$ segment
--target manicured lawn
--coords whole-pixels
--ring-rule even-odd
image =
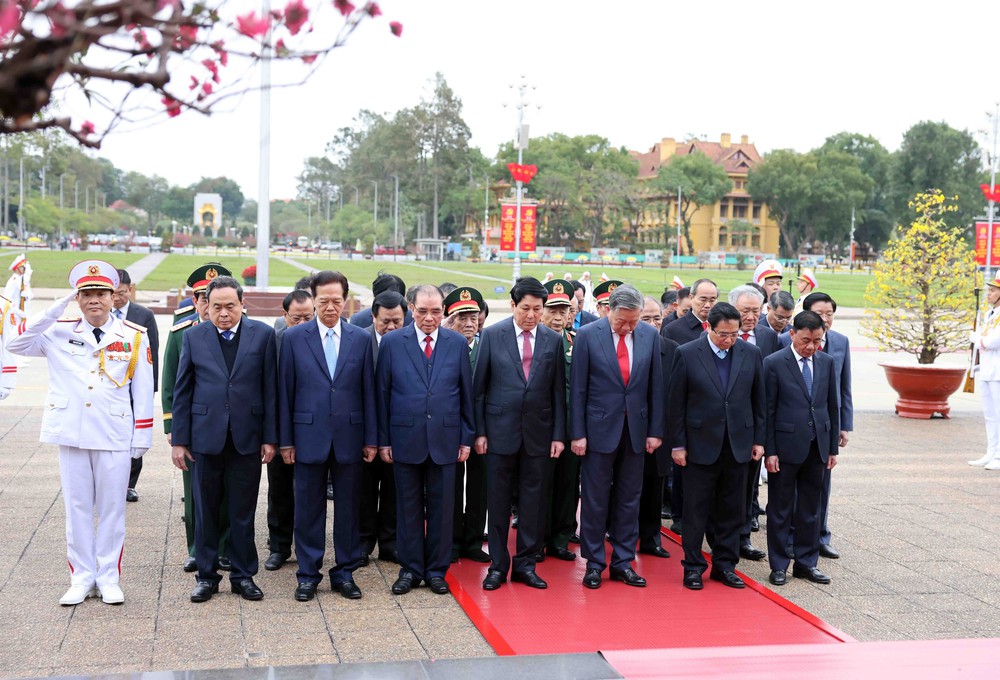
[[[69,289],[68,277],[70,271],[75,264],[86,259],[97,259],[105,261],[119,268],[126,268],[132,263],[142,258],[144,254],[86,251],[68,251],[30,250],[26,252],[33,271],[31,282],[33,287],[38,288]],[[0,253],[0,274],[5,283],[9,274],[8,267],[20,250],[7,250]]]
[[[204,249],[202,255],[193,255],[171,254],[140,283],[142,289],[163,291],[182,287],[193,270],[211,261],[218,261],[231,270],[238,281],[243,282],[242,272],[246,267],[257,264],[255,257],[245,256],[240,257],[219,253],[217,256],[213,249]],[[296,281],[307,273],[300,269],[273,256],[270,260],[270,285],[280,287],[292,287]]]

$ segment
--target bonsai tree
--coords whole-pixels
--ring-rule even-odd
[[[873,277],[865,291],[866,317],[861,321],[862,333],[876,341],[881,349],[916,355],[919,364],[932,364],[941,353],[966,349],[975,312],[976,300],[973,294],[977,279],[974,253],[965,242],[960,229],[946,226],[943,215],[959,210],[953,198],[947,198],[937,189],[916,195],[909,205],[916,213],[915,219],[899,237],[891,240],[873,270]]]

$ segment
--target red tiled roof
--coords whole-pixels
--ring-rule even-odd
[[[722,166],[730,175],[744,175],[761,160],[760,156],[754,144],[733,143],[727,149],[719,142],[711,142],[700,140],[689,140],[689,141],[677,143],[675,155],[686,155],[693,152],[699,152],[704,154],[717,164]],[[630,151],[630,155],[639,163],[639,179],[647,179],[656,176],[661,166],[661,146],[658,142],[647,153]],[[662,161],[667,163],[670,157]]]

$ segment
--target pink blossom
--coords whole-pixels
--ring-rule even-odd
[[[70,9],[64,6],[61,1],[54,5],[45,11],[46,18],[49,19],[51,35],[54,38],[60,38],[66,36],[68,32],[68,27],[72,25],[75,20],[75,13]]]
[[[286,57],[289,51],[287,48],[283,39],[279,39],[275,45],[275,52],[278,57]]]
[[[202,87],[202,91],[204,95],[210,95],[213,93],[214,89],[213,85],[209,82],[205,82]]]
[[[178,50],[185,50],[189,48],[196,42],[198,29],[197,25],[192,25],[188,24],[179,26],[178,34],[175,38],[174,43],[174,48]]]
[[[243,16],[237,17],[237,30],[241,33],[252,38],[263,35],[267,32],[270,24],[267,18],[258,18],[255,11]]]
[[[309,9],[304,5],[303,0],[291,0],[286,6],[284,11],[285,17],[285,23],[292,36],[297,35],[303,26],[309,19]]]
[[[0,36],[5,37],[11,34],[18,28],[20,21],[20,14],[19,9],[16,3],[7,1],[9,2],[0,11]]]
[[[168,95],[161,99],[161,103],[163,103],[166,108],[168,116],[172,118],[178,116],[182,111],[182,106],[180,102],[172,97]]]
[[[355,11],[356,7],[348,0],[333,0],[334,7],[345,17],[349,15]]]
[[[224,42],[220,40],[215,42],[210,45],[216,51],[219,56],[219,61],[220,65],[224,67],[228,65],[228,54],[224,48]]]
[[[374,2],[369,2],[364,9],[372,19],[379,16],[383,13],[382,12],[378,4]]]
[[[197,78],[194,76],[190,76],[191,83],[188,89],[193,90],[199,86],[199,82]]]
[[[399,37],[401,36],[403,29],[403,25],[397,21],[393,21],[389,23],[390,30],[394,36]]]
[[[309,55],[305,55],[301,57],[303,63],[308,64],[312,64],[316,61],[318,54],[310,54]]]
[[[80,133],[86,136],[92,135],[95,131],[95,127],[93,123],[89,121],[85,121],[81,126]]]

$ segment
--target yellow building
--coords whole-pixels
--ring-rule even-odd
[[[709,251],[760,253],[778,254],[779,250],[779,231],[777,223],[770,217],[766,204],[754,202],[746,190],[748,173],[761,159],[755,147],[744,134],[739,143],[732,143],[730,133],[723,133],[719,142],[692,140],[679,143],[672,138],[664,138],[647,152],[630,152],[639,164],[639,182],[654,179],[661,168],[675,156],[697,153],[703,153],[726,171],[733,183],[733,190],[716,204],[702,207],[696,210],[691,220],[690,232],[695,252],[689,254],[686,239],[681,238],[681,251],[684,256]],[[675,195],[656,195],[651,192],[648,198],[649,205],[639,226],[637,247],[667,247],[676,253],[676,240],[677,208]]]

